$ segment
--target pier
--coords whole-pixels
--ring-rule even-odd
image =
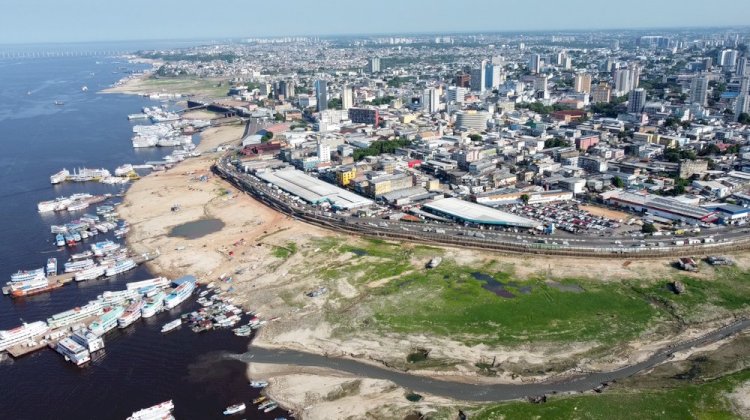
[[[76,326],[87,325],[95,321],[99,316],[92,316],[74,324],[50,330],[44,334],[34,337],[26,343],[16,345],[8,348],[6,351],[12,358],[19,358],[47,347],[53,348],[59,340],[70,335],[70,333],[74,331]]]

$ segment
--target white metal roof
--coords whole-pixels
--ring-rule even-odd
[[[493,208],[455,198],[445,198],[427,203],[423,206],[429,209],[459,219],[474,223],[500,225],[514,226],[532,228],[540,225],[540,223],[533,220],[497,210]]]
[[[373,201],[323,181],[308,175],[296,169],[283,169],[273,172],[264,172],[257,174],[260,178],[277,186],[288,193],[295,195],[312,204],[317,204],[322,202],[329,201],[334,207],[342,209],[351,209],[371,205]]]

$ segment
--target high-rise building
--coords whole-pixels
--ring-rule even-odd
[[[279,82],[279,95],[283,95],[285,99],[293,98],[296,94],[295,89],[295,85],[294,81],[287,81],[283,80]]]
[[[538,73],[541,69],[541,56],[538,54],[533,54],[530,56],[529,63],[529,70],[534,74]]]
[[[750,95],[748,92],[750,89],[750,76],[743,76],[740,78],[739,89],[739,93],[735,103],[735,115],[738,119],[741,114],[746,113],[750,110]]]
[[[327,110],[328,105],[327,82],[324,80],[316,80],[314,84],[316,96],[317,104],[317,110],[322,111]]]
[[[579,73],[575,75],[574,85],[574,89],[576,93],[591,93],[591,89],[592,77],[589,73]]]
[[[455,78],[455,82],[456,86],[465,88],[469,88],[471,84],[471,75],[466,73],[462,71],[457,74]]]
[[[709,81],[707,76],[703,75],[697,75],[693,77],[691,85],[690,103],[700,104],[702,106],[707,106],[707,98]]]
[[[535,77],[534,76],[533,87],[536,93],[536,97],[539,99],[548,99],[550,95],[549,96],[548,83],[548,75],[539,75]]]
[[[353,107],[354,103],[354,95],[353,90],[350,86],[344,85],[342,91],[341,97],[342,107],[343,111]]]
[[[464,103],[466,95],[469,93],[469,89],[462,87],[452,86],[447,88],[446,95],[446,102],[451,103],[456,103],[460,104]]]
[[[459,129],[463,129],[479,131],[483,131],[487,129],[487,123],[491,115],[487,112],[481,111],[461,111],[456,113],[455,127]]]
[[[487,61],[483,59],[477,68],[472,69],[471,76],[471,90],[477,92],[484,92],[486,85],[486,78],[487,76],[486,71]]]
[[[747,57],[743,56],[738,59],[736,69],[736,75],[739,76],[743,76],[750,75],[750,67],[748,67],[750,64]]]
[[[424,110],[430,113],[434,113],[439,112],[440,108],[440,100],[439,93],[438,89],[434,88],[428,88],[423,91],[422,104]]]
[[[628,113],[641,113],[645,107],[646,101],[646,90],[642,88],[638,88],[630,91],[628,101]]]
[[[369,73],[374,74],[372,73],[377,73],[381,71],[381,59],[378,57],[373,57],[368,60],[367,71]]]
[[[600,83],[600,84],[592,88],[592,96],[591,101],[594,103],[609,103],[611,99],[611,87],[606,83]]]
[[[619,69],[614,72],[614,76],[615,90],[617,96],[621,96],[628,93],[632,90],[630,80],[630,71],[626,69]]]
[[[350,120],[354,123],[363,124],[370,124],[376,127],[379,123],[379,112],[377,109],[361,108],[352,108],[348,110],[348,116]]]
[[[324,142],[320,141],[317,144],[317,148],[318,162],[323,163],[330,162],[330,158],[331,152],[330,147],[331,146]]]
[[[640,84],[640,78],[642,70],[640,65],[636,64],[630,64],[628,68],[630,85],[630,90],[638,88]]]
[[[730,49],[726,49],[718,51],[717,60],[717,65],[726,68],[732,68],[735,66],[738,56],[738,51]]]
[[[488,63],[486,67],[486,74],[485,87],[490,90],[498,88],[504,81],[504,79],[502,71],[502,67],[498,64]]]

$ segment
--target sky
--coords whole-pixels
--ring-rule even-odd
[[[0,44],[107,41],[163,39],[215,39],[288,35],[305,35],[514,31],[528,31],[570,29],[653,28],[679,27],[750,25],[750,2],[746,0],[622,0],[618,1],[582,0],[377,0],[370,1],[344,0],[285,0],[277,1],[231,0],[4,0],[0,6]]]

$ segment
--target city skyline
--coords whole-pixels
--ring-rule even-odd
[[[465,12],[465,19],[457,19],[454,13],[444,13],[457,7],[446,0],[401,2],[386,0],[379,2],[382,19],[371,19],[344,0],[332,0],[323,6],[293,0],[285,9],[294,12],[281,15],[273,4],[254,4],[251,10],[243,11],[247,4],[237,0],[222,3],[223,8],[215,13],[216,19],[194,22],[204,4],[190,0],[179,2],[173,0],[157,3],[140,0],[132,0],[127,7],[110,3],[103,4],[89,0],[75,0],[61,4],[47,0],[38,0],[7,5],[0,19],[0,44],[67,43],[102,41],[176,40],[221,39],[251,37],[404,34],[503,32],[531,32],[620,29],[627,30],[746,26],[750,18],[750,9],[738,0],[719,0],[710,4],[694,1],[685,2],[669,1],[656,4],[642,0],[634,0],[617,13],[602,13],[597,3],[589,0],[571,0],[562,11],[558,4],[550,1],[539,2],[530,16],[527,5],[517,0],[500,4],[486,0],[475,1]],[[685,17],[675,11],[689,10]],[[284,16],[287,20],[273,19],[274,16]]]

